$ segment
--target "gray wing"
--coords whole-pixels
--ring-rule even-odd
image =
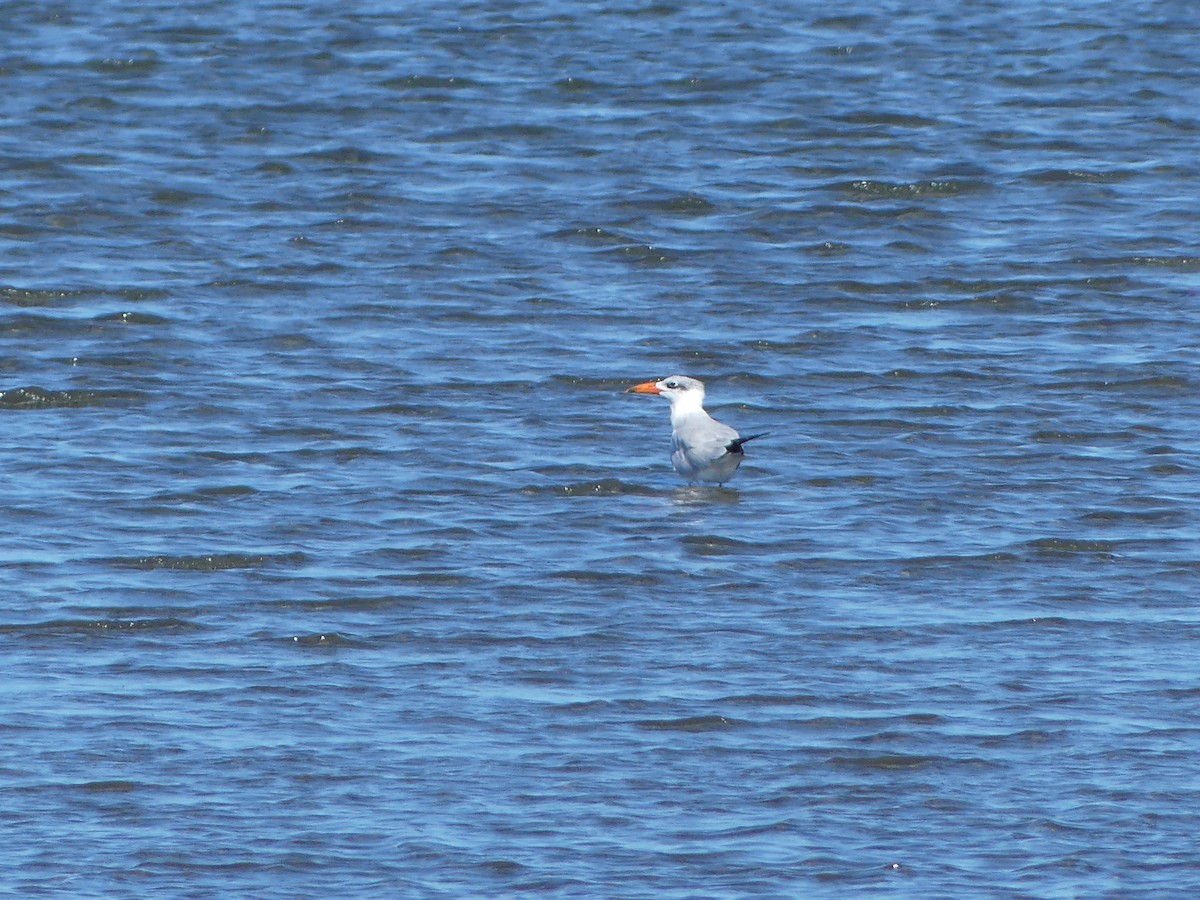
[[[730,444],[738,439],[738,431],[709,417],[703,419],[694,419],[684,423],[673,433],[673,446],[676,451],[682,454],[694,465],[705,465],[729,452]]]

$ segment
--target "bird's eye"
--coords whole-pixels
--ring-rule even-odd
[[[668,381],[665,386],[670,389],[678,388],[678,383],[674,381]]]

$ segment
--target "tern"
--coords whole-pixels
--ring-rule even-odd
[[[762,436],[767,432],[745,437],[729,426],[715,420],[704,410],[705,386],[700,380],[686,376],[674,375],[659,381],[649,381],[627,388],[626,393],[662,395],[670,402],[672,433],[672,463],[675,470],[688,481],[714,482],[721,485],[732,477],[744,458],[743,444]]]

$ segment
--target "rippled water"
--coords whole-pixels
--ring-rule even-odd
[[[1200,615],[1197,611],[1200,227],[1198,13],[1186,3],[738,4],[130,3],[1,3],[0,366],[2,735],[0,884],[15,893],[87,896],[830,896],[1192,896],[1200,886]],[[667,404],[620,390],[674,372],[705,378],[712,412],[744,432],[768,431],[726,489],[686,487],[669,468]]]

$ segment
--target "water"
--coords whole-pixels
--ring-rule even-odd
[[[0,884],[22,896],[460,896],[731,897],[1192,896],[1200,886],[1200,720],[1197,505],[1200,80],[1196,9],[1184,3],[730,4],[76,3],[3,4],[0,265],[0,513],[3,517]],[[688,488],[669,469],[666,403],[620,393],[629,384],[678,372],[706,379],[712,412],[745,432],[768,431],[726,489]]]

